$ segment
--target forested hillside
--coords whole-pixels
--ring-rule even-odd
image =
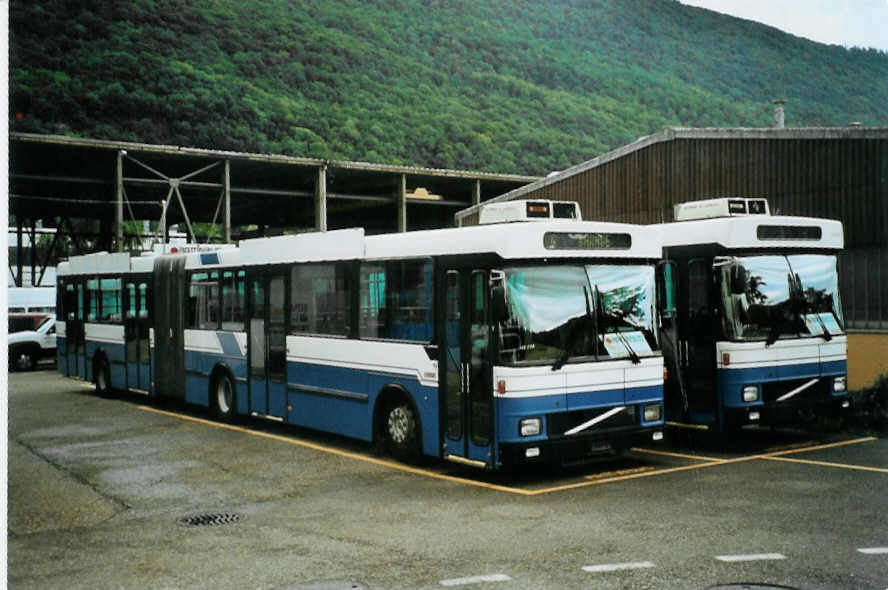
[[[888,125],[888,53],[821,45],[757,24],[663,0],[332,0],[314,2],[219,0],[188,2],[168,0],[13,0],[10,9],[10,130],[386,163],[538,174],[576,164],[666,126],[770,126],[773,98],[786,97],[788,126],[839,125],[858,120],[867,125]]]

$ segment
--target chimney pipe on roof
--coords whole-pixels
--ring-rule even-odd
[[[786,99],[777,99],[773,101],[775,106],[773,118],[774,118],[774,127],[778,129],[783,129],[785,126],[785,117],[784,106],[787,102]]]

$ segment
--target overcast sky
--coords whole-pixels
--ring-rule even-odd
[[[876,48],[888,52],[888,0],[679,0],[685,4],[698,6],[739,17],[764,23],[794,35],[807,38],[821,43]]]

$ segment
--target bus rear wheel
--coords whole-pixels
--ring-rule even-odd
[[[101,397],[107,398],[111,396],[111,391],[110,368],[108,363],[103,359],[98,359],[94,366],[94,376],[96,391],[97,394]]]
[[[235,417],[236,397],[234,386],[230,378],[226,373],[222,372],[215,378],[212,391],[212,405],[214,414],[217,419],[221,421],[230,423],[234,421]]]
[[[419,463],[421,456],[421,450],[419,426],[415,410],[411,404],[404,398],[396,398],[388,403],[382,415],[380,429],[386,452],[399,460],[409,463]]]

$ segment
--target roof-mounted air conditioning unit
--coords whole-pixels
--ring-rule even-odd
[[[767,200],[763,198],[719,198],[678,204],[674,206],[674,216],[676,221],[682,221],[728,217],[739,217],[763,215],[768,216],[770,212]]]
[[[578,221],[582,219],[579,204],[575,202],[567,202],[543,200],[529,200],[525,201],[509,201],[485,205],[481,210],[478,224],[485,224],[506,223],[524,221],[536,221],[569,220]]]

